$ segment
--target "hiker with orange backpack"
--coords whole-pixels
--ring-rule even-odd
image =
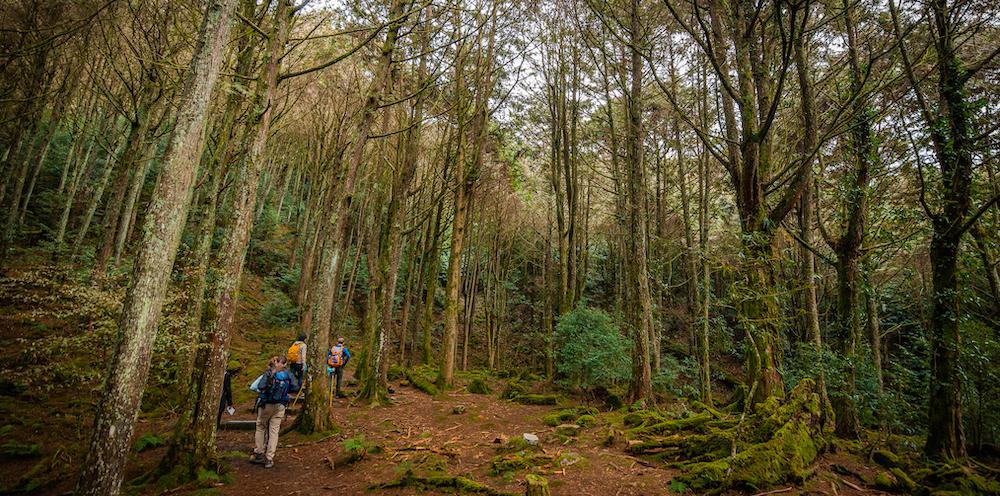
[[[297,339],[289,348],[286,354],[286,358],[289,365],[289,370],[295,377],[299,384],[303,384],[303,378],[306,367],[306,356],[307,346],[305,341],[307,337],[304,333],[300,333]]]
[[[335,393],[336,397],[341,398],[345,397],[341,393],[341,387],[344,369],[350,358],[350,353],[345,344],[345,338],[339,337],[336,345],[332,346],[327,355],[328,374],[336,376],[336,388]]]

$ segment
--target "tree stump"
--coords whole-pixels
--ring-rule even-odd
[[[526,477],[526,496],[551,496],[550,493],[547,480],[543,477],[529,473]]]

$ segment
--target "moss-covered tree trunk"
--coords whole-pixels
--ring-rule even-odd
[[[219,72],[235,0],[212,0],[208,4],[194,53],[179,100],[177,120],[164,157],[164,166],[145,221],[132,280],[124,301],[117,342],[94,423],[92,435],[76,488],[76,494],[102,496],[119,494],[132,435],[149,369],[151,348],[156,336],[157,326],[173,263],[191,199],[194,176],[202,146],[206,110]]]
[[[646,187],[643,170],[642,85],[642,65],[639,51],[645,40],[641,30],[639,4],[638,0],[632,0],[629,13],[630,21],[629,34],[631,47],[628,61],[630,84],[628,91],[627,135],[628,185],[628,232],[630,277],[628,282],[636,298],[630,323],[633,328],[634,349],[633,364],[633,375],[629,390],[630,401],[652,401],[651,337],[658,336],[653,330],[652,302],[647,265],[646,218]]]
[[[246,124],[245,137],[250,139],[246,162],[236,172],[232,188],[231,217],[225,220],[226,228],[220,249],[214,260],[213,281],[203,317],[205,344],[204,360],[197,369],[193,381],[197,384],[195,393],[188,397],[195,401],[185,406],[187,413],[178,424],[172,448],[181,451],[182,456],[178,466],[185,470],[187,477],[195,477],[199,469],[214,468],[217,409],[229,356],[228,351],[238,300],[242,272],[249,241],[260,178],[264,165],[264,153],[270,129],[272,103],[277,92],[278,72],[293,15],[289,0],[279,0],[269,34],[263,71],[257,82],[252,103],[252,113]]]
[[[905,74],[915,95],[930,138],[940,174],[934,185],[940,199],[940,207],[935,211],[920,198],[932,228],[929,252],[932,269],[932,309],[929,325],[931,371],[929,389],[927,439],[924,449],[926,456],[935,459],[953,459],[966,457],[966,449],[962,415],[961,376],[958,368],[961,344],[960,323],[962,319],[961,303],[963,296],[958,284],[959,254],[963,236],[971,226],[969,218],[972,197],[974,137],[965,86],[972,73],[957,53],[956,40],[967,27],[962,25],[966,17],[955,14],[957,7],[944,0],[932,0],[927,7],[934,37],[933,50],[937,60],[932,73],[936,78],[936,108],[932,108],[930,100],[924,96],[923,77],[915,72],[913,55],[908,49],[898,9],[894,1],[888,2]],[[931,180],[922,174],[918,177],[926,189]]]

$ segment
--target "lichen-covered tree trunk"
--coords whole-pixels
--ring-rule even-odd
[[[76,494],[102,496],[119,494],[132,435],[149,369],[149,359],[170,274],[191,199],[194,176],[202,146],[206,110],[219,72],[235,0],[213,0],[208,3],[198,40],[179,100],[177,120],[165,154],[163,169],[146,217],[131,284],[124,301],[117,342],[94,423],[93,431],[76,488]]]

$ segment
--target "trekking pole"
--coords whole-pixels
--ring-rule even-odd
[[[333,374],[330,374],[329,377],[330,378],[329,383],[329,389],[328,406],[328,410],[332,410],[333,388],[334,384],[333,379]]]
[[[298,400],[301,396],[303,391],[304,390],[309,379],[307,375],[304,375],[303,382],[303,383],[300,387],[291,405],[291,409],[295,407]]]

